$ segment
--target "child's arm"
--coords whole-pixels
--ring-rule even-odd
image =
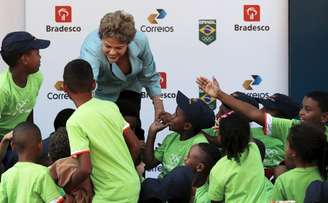
[[[196,82],[203,91],[209,95],[218,99],[223,103],[229,106],[233,110],[241,113],[251,120],[257,122],[259,125],[264,126],[265,124],[265,113],[253,106],[247,103],[240,100],[236,99],[232,96],[227,94],[220,89],[218,81],[213,77],[213,80],[211,81],[206,78],[202,77],[198,77]]]
[[[137,164],[138,158],[139,158],[140,150],[140,143],[134,132],[132,131],[130,127],[127,127],[123,132],[124,137],[125,141],[128,146],[130,153],[135,164]]]
[[[65,191],[67,191],[68,192],[73,190],[83,182],[86,178],[90,176],[92,170],[92,166],[89,152],[87,152],[77,155],[78,163],[79,161],[79,166],[76,172],[72,175],[71,179],[65,187],[64,186]]]
[[[148,135],[144,152],[144,163],[147,165],[145,166],[146,170],[152,169],[160,163],[155,157],[154,152],[154,145],[157,133],[158,132],[162,130],[168,126],[168,124],[164,124],[159,121],[154,121],[151,125],[149,129]]]
[[[11,140],[12,140],[13,134],[12,135],[13,131],[12,131],[8,133],[2,138],[2,139],[0,143],[0,161],[1,163],[4,158],[9,145]]]

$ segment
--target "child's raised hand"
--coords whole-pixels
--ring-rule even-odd
[[[164,123],[160,121],[155,120],[150,126],[149,131],[153,133],[156,133],[162,130],[168,126],[168,123]]]
[[[215,77],[212,78],[212,81],[204,77],[198,77],[196,80],[196,82],[201,89],[207,94],[212,97],[216,98],[219,91],[221,91],[219,85],[219,84]]]
[[[13,131],[8,132],[10,133],[5,134],[2,140],[5,141],[11,142],[10,141],[12,140],[13,136]]]

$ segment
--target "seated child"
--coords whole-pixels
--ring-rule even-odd
[[[226,155],[217,162],[210,172],[209,181],[209,186],[208,195],[212,202],[223,202],[227,203],[232,202],[245,202],[249,203],[258,202],[269,202],[270,198],[270,186],[272,189],[272,185],[269,184],[264,174],[264,170],[259,149],[256,144],[250,141],[250,128],[248,120],[238,113],[234,112],[229,115],[222,117],[219,121],[219,130],[222,148]]]
[[[59,189],[51,177],[48,168],[41,165],[35,164],[35,162],[41,154],[42,150],[41,134],[39,128],[34,124],[27,122],[23,122],[15,127],[13,131],[12,147],[18,154],[18,162],[11,168],[4,173],[3,172],[0,187],[0,202],[4,203],[21,202],[31,202],[35,203],[52,202],[61,202],[63,199],[60,194]]]
[[[144,160],[147,170],[152,169],[162,162],[162,170],[158,178],[162,178],[174,168],[183,164],[183,160],[187,155],[192,145],[199,143],[207,143],[208,141],[200,131],[200,129],[213,127],[215,118],[214,113],[204,102],[199,99],[190,99],[183,94],[182,92],[178,91],[176,100],[177,102],[177,106],[175,114],[169,118],[167,122],[154,121],[150,126],[144,154]],[[157,133],[167,127],[168,125],[169,129],[174,132],[166,136],[164,140],[160,146],[154,150],[154,144]]]
[[[305,123],[291,127],[289,135],[286,150],[286,157],[285,161],[287,165],[295,168],[279,176],[274,185],[272,196],[272,200],[293,200],[297,202],[304,202],[305,192],[310,183],[316,180],[327,179],[327,167],[328,163],[327,156],[328,144],[325,137],[324,130],[312,124],[307,124]]]
[[[70,149],[68,137],[65,127],[60,127],[50,136],[49,145],[49,155],[50,159],[53,163],[49,168],[51,176],[60,187],[64,189],[66,194],[64,195],[65,203],[75,203],[73,202],[82,203],[87,203],[91,202],[93,194],[91,181],[89,177],[76,188],[70,191],[65,190],[66,185],[67,185],[71,178],[75,173],[78,167],[79,167],[77,159],[70,156]]]

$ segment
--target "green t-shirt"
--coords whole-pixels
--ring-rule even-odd
[[[12,203],[16,202],[33,203],[48,203],[51,201],[61,198],[60,194],[59,189],[50,175],[48,168],[41,165],[36,164],[29,162],[17,162],[14,166],[2,174],[1,180],[0,193],[0,203]]]
[[[279,176],[276,181],[274,185],[272,196],[272,200],[294,200],[298,203],[302,203],[304,202],[305,194],[306,190],[310,183],[316,180],[322,180],[322,179],[318,170],[317,167],[310,167],[306,168],[296,168],[289,171]]]
[[[259,149],[255,143],[250,143],[247,150],[241,154],[240,163],[229,159],[225,156],[219,160],[216,164],[212,169],[210,173],[209,180],[209,186],[208,195],[211,200],[216,201],[223,201],[226,203],[246,203],[265,202],[269,202],[271,193],[270,195],[269,191],[271,191],[266,187],[270,187],[265,178],[263,165],[261,159]]]
[[[262,127],[258,127],[260,128],[251,128],[251,133],[252,137],[257,139],[261,141],[265,146],[265,157],[263,161],[263,165],[267,168],[271,168],[277,166],[284,160],[285,156],[284,146],[282,141],[281,140],[274,137],[268,136],[265,135]]]
[[[270,136],[280,139],[283,143],[285,147],[286,146],[289,130],[292,126],[297,125],[301,123],[300,120],[290,119],[286,119],[274,117],[272,117],[268,114],[266,114],[267,119],[266,128],[267,128],[269,132],[268,132]],[[326,125],[325,135],[326,133],[327,140],[328,142],[328,128]]]
[[[154,154],[156,159],[162,163],[162,170],[158,177],[162,178],[165,176],[176,167],[179,166],[183,165],[183,161],[186,156],[187,156],[190,149],[194,144],[203,143],[209,143],[204,135],[200,133],[186,140],[180,140],[180,134],[174,132],[166,136],[161,145],[156,149]]]
[[[94,98],[79,106],[67,122],[67,128],[71,151],[71,155],[82,153],[86,151],[90,152],[92,167],[91,177],[94,187],[95,194],[93,200],[95,202],[137,202],[140,189],[140,181],[127,145],[124,139],[123,132],[128,125],[124,119],[115,103]]]
[[[36,100],[43,78],[41,72],[39,71],[36,73],[29,75],[26,86],[22,88],[16,85],[12,78],[11,72],[8,69],[0,74],[0,138],[13,129],[18,124],[25,121],[33,109],[36,102]]]
[[[205,183],[205,184],[198,188],[197,189],[195,194],[194,203],[211,203],[211,201],[208,196],[208,191],[209,185],[207,180]]]

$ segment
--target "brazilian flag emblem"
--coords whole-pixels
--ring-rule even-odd
[[[201,19],[203,20],[199,20],[199,40],[205,44],[208,45],[215,41],[216,39],[216,20],[212,19]]]

